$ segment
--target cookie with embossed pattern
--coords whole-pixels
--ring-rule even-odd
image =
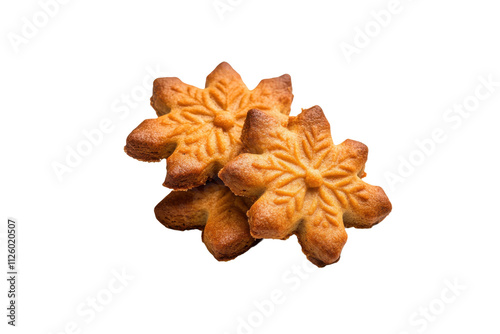
[[[367,159],[368,149],[364,144],[348,139],[339,145],[334,145],[330,132],[330,126],[321,108],[316,106],[302,111],[298,116],[290,118],[287,126],[283,126],[273,118],[258,110],[249,110],[242,134],[242,141],[248,153],[241,154],[231,161],[220,171],[219,175],[226,185],[236,194],[254,198],[258,198],[248,212],[251,235],[257,238],[268,238],[285,239],[295,233],[303,251],[309,260],[320,267],[337,262],[347,238],[345,227],[369,228],[383,220],[391,211],[391,204],[382,188],[370,185],[361,180],[365,176],[364,167]]]
[[[219,261],[228,261],[245,252],[261,240],[251,237],[246,214],[252,203],[250,199],[234,195],[231,191],[219,181],[209,181],[206,185],[184,191],[171,191],[155,208],[155,214],[158,220],[167,228],[184,231],[194,229],[202,230],[202,240],[212,255]]]
[[[167,158],[167,174],[164,185],[177,190],[185,190],[204,184],[208,179],[213,178],[224,165],[241,151],[242,146],[240,138],[242,128],[248,110],[257,108],[277,117],[286,122],[293,96],[290,76],[286,74],[276,78],[262,80],[255,89],[249,90],[243,82],[239,74],[228,64],[223,62],[207,77],[205,90],[184,83],[177,78],[159,78],[154,81],[151,103],[159,118],[144,120],[127,138],[125,150],[128,155],[141,161],[154,162]]]

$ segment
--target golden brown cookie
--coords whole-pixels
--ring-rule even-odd
[[[219,175],[226,185],[236,194],[259,199],[252,205],[248,213],[251,234],[256,238],[268,238],[285,239],[295,233],[304,252],[310,261],[320,267],[336,262],[347,239],[345,227],[369,228],[383,220],[391,210],[391,204],[381,187],[369,185],[360,179],[365,176],[364,167],[367,159],[368,149],[364,144],[348,139],[339,145],[334,145],[330,133],[330,126],[321,108],[316,106],[305,110],[296,117],[290,117],[287,127],[282,126],[278,121],[258,110],[249,110],[242,134],[242,141],[248,153],[241,154],[231,161],[220,171]]]
[[[155,214],[158,220],[166,227],[177,230],[183,230],[198,229],[202,230],[202,240],[212,255],[219,261],[228,261],[245,252],[261,240],[254,239],[250,234],[246,212],[250,208],[252,201],[247,198],[236,196],[224,185],[211,181],[205,185],[185,191],[173,191],[164,198],[155,208]]]
[[[276,78],[262,80],[256,88],[250,91],[243,82],[239,74],[227,63],[223,62],[207,77],[205,90],[184,83],[177,78],[159,78],[154,81],[151,103],[159,118],[145,120],[128,136],[125,148],[126,153],[132,157],[142,161],[153,162],[167,158],[167,174],[164,185],[177,190],[184,190],[205,184],[208,178],[213,178],[224,165],[238,154],[242,148],[240,137],[243,124],[248,110],[255,108],[266,111],[285,121],[293,98],[290,76],[286,74]]]

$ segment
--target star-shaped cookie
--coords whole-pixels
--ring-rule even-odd
[[[347,239],[345,227],[368,228],[382,221],[391,211],[391,204],[381,187],[369,185],[360,179],[365,176],[364,167],[367,159],[368,149],[364,144],[348,139],[339,145],[334,145],[330,132],[330,126],[321,108],[315,106],[290,119],[286,127],[276,120],[260,110],[249,110],[242,134],[242,141],[247,152],[238,156],[231,161],[220,171],[219,176],[235,194],[249,197],[258,198],[248,212],[251,235],[257,238],[268,238],[285,239],[295,233],[304,252],[310,261],[320,267],[336,262]]]
[[[255,108],[263,110],[285,122],[288,115],[293,97],[290,76],[286,74],[276,78],[262,80],[255,89],[249,90],[243,82],[239,74],[227,63],[223,62],[207,77],[205,90],[184,83],[177,78],[159,78],[154,81],[151,103],[159,118],[145,120],[128,136],[125,148],[126,153],[132,157],[142,161],[153,162],[167,158],[167,174],[164,185],[175,190],[184,190],[205,184],[208,179],[215,177],[220,169],[240,152],[242,148],[240,137],[244,121],[248,110]]]
[[[261,240],[253,238],[250,234],[246,213],[252,204],[250,199],[234,195],[228,187],[224,186],[220,180],[209,181],[206,185],[184,191],[171,191],[155,208],[155,214],[158,220],[166,227],[177,230],[184,230],[197,229],[202,230],[202,240],[211,254],[219,261],[228,261],[245,252]]]

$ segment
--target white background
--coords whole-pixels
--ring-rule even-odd
[[[6,268],[5,223],[9,215],[19,220],[19,317],[16,329],[6,325],[6,280],[0,284],[2,333],[392,333],[499,333],[500,292],[498,195],[500,86],[465,119],[446,122],[447,110],[473,96],[482,76],[500,82],[499,3],[489,0],[459,1],[401,0],[399,13],[352,56],[350,63],[341,50],[342,42],[354,45],[357,28],[373,27],[371,12],[386,9],[390,1],[298,1],[232,0],[231,10],[219,15],[212,1],[71,1],[61,5],[45,25],[16,48],[9,40],[15,34],[22,37],[22,27],[42,10],[38,1],[2,1],[0,9],[1,35],[0,89],[1,199],[0,203],[2,268]],[[187,83],[203,87],[206,75],[221,61],[229,61],[251,89],[262,79],[290,73],[294,92],[292,115],[316,104],[322,107],[331,123],[333,139],[337,144],[350,137],[370,147],[366,181],[384,187],[393,204],[393,211],[382,223],[370,230],[348,230],[349,238],[339,263],[300,276],[291,272],[292,266],[307,264],[295,237],[286,241],[266,240],[234,261],[219,264],[203,245],[199,231],[181,232],[165,229],[154,217],[153,208],[169,191],[162,186],[166,162],[147,164],[132,159],[123,152],[126,135],[144,119],[156,117],[149,103],[152,68],[161,76],[177,76]],[[112,128],[79,164],[59,180],[51,165],[65,162],[68,151],[86,140],[83,132],[98,128],[103,119],[112,121]],[[436,128],[442,129],[446,138],[392,188],[387,173],[397,174],[401,159],[422,158],[415,141],[429,139]],[[91,319],[76,310],[92,298],[111,295],[106,290],[115,272],[124,270],[133,278]],[[269,299],[273,290],[282,291],[281,302],[263,314],[255,305]],[[116,111],[125,95],[135,94],[134,106]],[[461,285],[459,292],[447,291],[449,283]],[[147,94],[140,96],[143,79],[147,84]]]

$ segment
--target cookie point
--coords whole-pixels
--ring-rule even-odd
[[[235,120],[234,116],[227,112],[221,112],[217,113],[213,121],[214,125],[223,129],[227,131],[231,129],[234,125],[235,124]]]
[[[312,188],[316,188],[320,187],[323,183],[323,179],[319,171],[315,170],[310,170],[309,172],[308,170],[305,179],[305,180],[307,187]]]

